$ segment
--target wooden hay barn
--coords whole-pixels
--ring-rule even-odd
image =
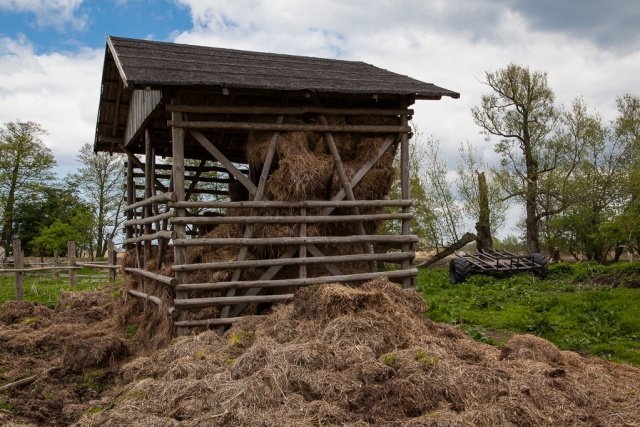
[[[179,336],[193,327],[214,326],[222,330],[245,314],[256,314],[269,303],[291,300],[295,287],[334,282],[356,283],[383,276],[410,288],[418,270],[412,268],[413,245],[418,238],[410,233],[411,205],[408,170],[411,106],[416,100],[437,100],[444,96],[458,98],[460,94],[364,63],[107,37],[94,151],[121,152],[127,154],[126,232],[125,283],[129,294],[151,301],[171,313]],[[401,198],[389,198],[395,175],[393,160],[400,151]],[[381,235],[383,221],[396,221],[399,235]],[[377,254],[372,247],[379,244],[397,247],[399,251]],[[392,271],[376,271],[377,262],[395,263],[400,267]]]

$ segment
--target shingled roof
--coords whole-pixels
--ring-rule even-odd
[[[418,99],[439,99],[443,96],[459,98],[458,93],[360,62],[236,50],[114,37],[108,37],[107,43],[116,63],[123,82],[129,88],[139,87],[204,85],[232,88],[322,92],[326,93],[411,95]]]

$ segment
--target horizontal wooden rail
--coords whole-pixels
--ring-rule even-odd
[[[187,175],[184,176],[185,181],[192,181],[196,179],[199,182],[227,184],[236,182],[236,180],[231,178],[224,178],[204,177],[202,176],[198,177]],[[155,174],[154,177],[158,179],[167,180],[171,179],[171,175],[167,174]],[[143,178],[145,177],[144,173],[134,173],[133,176],[135,178]]]
[[[165,192],[152,197],[148,198],[136,203],[126,206],[124,209],[125,212],[149,205],[155,203],[161,203],[175,201],[175,194],[172,192]]]
[[[179,327],[205,326],[227,325],[232,324],[244,318],[248,318],[246,317],[220,318],[199,320],[190,320],[178,321],[174,322],[174,326]],[[262,315],[257,317],[263,317]]]
[[[290,300],[295,296],[292,294],[285,294],[281,295],[268,295],[248,296],[226,297],[199,298],[185,299],[178,299],[174,300],[174,304],[177,309],[185,309],[199,307],[222,306],[240,304],[262,303],[275,302],[285,302]]]
[[[214,201],[187,201],[171,202],[167,205],[172,208],[237,208],[281,208],[285,209],[292,208],[314,208],[337,207],[351,208],[352,207],[405,207],[413,205],[411,200],[358,200],[354,201],[348,200],[336,200],[334,201],[298,201],[290,202],[268,201],[242,201],[236,202]]]
[[[185,166],[185,171],[190,172],[197,172],[199,169],[201,173],[212,172],[217,172],[228,173],[228,170],[223,167],[219,166],[207,166],[200,168],[197,166]],[[172,170],[172,165],[164,164],[156,164],[154,167],[155,170],[163,170],[168,171]],[[144,171],[145,169],[143,163],[139,163],[142,167],[141,169],[138,164],[134,164],[134,167],[140,169]],[[249,174],[247,169],[241,169],[239,170],[245,174]],[[126,168],[126,161],[125,166]]]
[[[259,288],[273,288],[293,286],[303,286],[319,284],[335,283],[339,283],[370,280],[381,277],[386,277],[390,279],[394,279],[417,276],[418,270],[414,268],[413,269],[364,273],[347,275],[325,276],[301,279],[265,280],[241,281],[235,281],[211,283],[204,283],[182,284],[175,287],[175,291],[204,291],[234,289]]]
[[[125,221],[123,225],[126,227],[127,226],[142,225],[151,224],[155,222],[160,221],[170,218],[175,215],[173,211],[170,211],[143,219],[133,219]]]
[[[188,105],[178,105],[168,104],[165,109],[170,112],[204,113],[205,114],[224,114],[289,115],[319,114],[332,115],[389,115],[393,116],[404,115],[414,115],[413,109],[384,109],[362,108],[335,108],[337,109],[318,107],[255,107],[251,106],[247,107],[239,106],[210,106]]]
[[[386,126],[364,125],[330,125],[308,124],[286,124],[264,123],[232,122],[206,121],[178,121],[170,120],[166,122],[168,127],[173,127],[193,129],[224,129],[247,130],[257,131],[306,132],[338,132],[361,133],[406,133],[411,131],[410,126]]]
[[[171,239],[174,237],[174,233],[170,231],[161,231],[151,234],[144,235],[127,239],[122,244],[129,244],[156,240],[162,238],[167,239]]]
[[[177,281],[174,277],[166,276],[150,272],[143,269],[135,268],[130,268],[129,267],[125,268],[126,272],[140,275],[160,282],[166,284],[170,286],[176,286]]]
[[[172,224],[186,225],[191,224],[199,225],[204,224],[274,224],[325,223],[373,221],[388,220],[399,220],[410,219],[414,216],[410,213],[402,213],[392,214],[348,215],[314,216],[239,216],[231,217],[227,216],[199,217],[174,217],[170,220]]]
[[[5,269],[0,269],[0,274],[26,273],[27,272],[44,271],[67,270],[76,270],[82,267],[76,267],[64,266],[62,267],[45,267],[27,268]]]
[[[195,271],[217,269],[228,269],[252,267],[264,267],[294,265],[332,263],[356,262],[377,261],[400,261],[408,259],[413,259],[416,255],[412,252],[392,252],[394,253],[364,254],[333,256],[311,257],[301,258],[285,258],[256,260],[238,261],[174,265],[171,267],[172,271],[177,272]]]
[[[173,316],[175,311],[175,307],[167,306],[162,300],[156,296],[151,295],[141,292],[129,289],[128,294],[144,299],[147,299],[160,307],[166,307],[168,314]]]
[[[114,265],[102,264],[87,262],[76,262],[77,266],[94,268],[99,269],[114,269],[116,270],[120,268],[118,265]]]
[[[418,237],[414,235],[401,236],[391,235],[353,235],[349,236],[333,236],[299,237],[267,238],[209,238],[187,239],[174,239],[174,246],[212,246],[219,245],[242,246],[260,246],[283,245],[324,244],[330,244],[373,243],[415,243],[419,241]]]
[[[228,191],[223,190],[207,189],[199,188],[201,189],[195,188],[191,190],[192,195],[193,194],[199,194],[220,195],[229,195]],[[133,187],[136,190],[145,190],[147,186],[143,185],[137,185]]]

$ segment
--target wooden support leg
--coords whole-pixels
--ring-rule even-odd
[[[172,130],[172,150],[173,154],[172,179],[176,201],[185,201],[185,191],[184,178],[185,174],[184,155],[184,139],[185,133],[183,128],[174,127]],[[174,246],[174,254],[175,264],[182,265],[186,263],[186,248],[178,246]],[[184,225],[177,224],[173,226],[176,239],[186,239],[186,229]],[[187,272],[176,272],[176,278],[177,284],[184,284],[188,282]],[[188,334],[188,328],[184,327],[177,327],[177,333],[179,337]],[[179,208],[175,210],[175,217],[185,217],[186,213],[184,208]],[[175,300],[188,298],[188,294],[184,292],[176,292]],[[172,112],[172,120],[182,120],[182,113],[178,112]],[[186,320],[186,313],[180,310],[177,320],[179,321]],[[179,96],[172,96],[171,100],[171,104],[179,104]]]

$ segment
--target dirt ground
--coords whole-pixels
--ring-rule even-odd
[[[422,316],[426,305],[416,292],[405,291],[384,280],[375,280],[355,289],[336,284],[300,289],[291,304],[276,306],[268,316],[251,316],[235,324],[222,337],[211,331],[175,339],[162,348],[150,349],[136,325],[141,316],[155,316],[153,303],[144,311],[141,303],[126,298],[113,287],[91,292],[65,293],[54,310],[38,304],[9,302],[0,308],[0,388],[24,378],[28,383],[0,391],[0,425],[15,426],[54,425],[97,426],[536,426],[640,426],[640,369],[558,350],[552,343],[530,335],[514,335],[501,349],[473,341],[451,326],[434,323]]]

